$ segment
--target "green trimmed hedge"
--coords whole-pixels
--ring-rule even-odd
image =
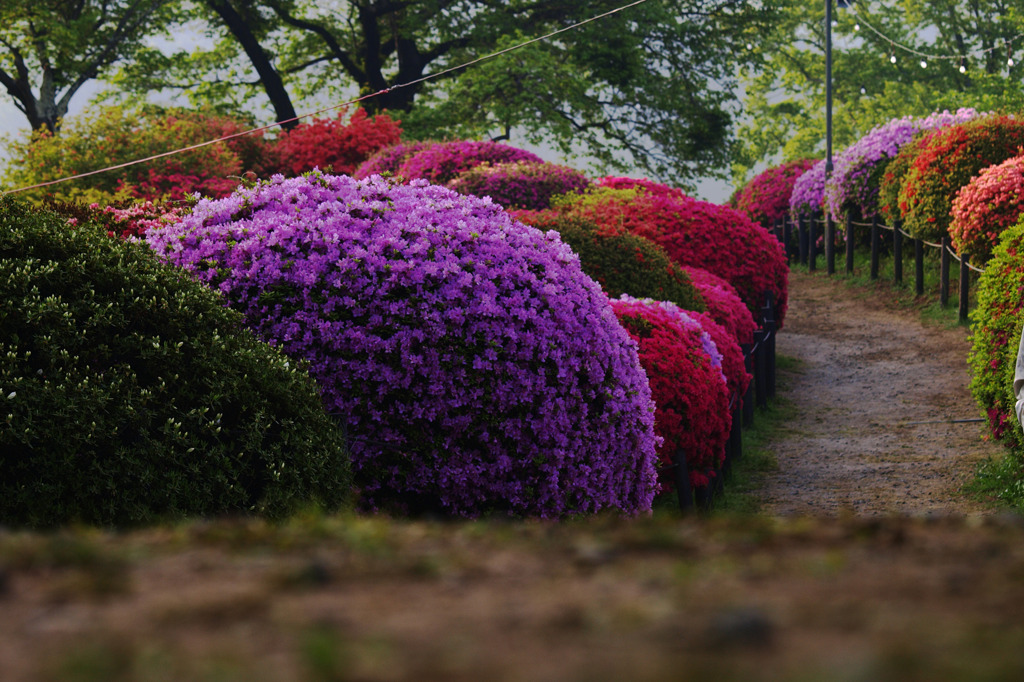
[[[111,239],[97,223],[70,225],[59,215],[0,198],[0,388],[0,524],[50,526],[73,522],[121,526],[183,517],[241,513],[280,517],[315,503],[332,510],[349,503],[351,478],[344,433],[324,411],[317,387],[306,372],[242,327],[241,316],[225,307],[220,296],[178,270],[160,263],[145,245]]]

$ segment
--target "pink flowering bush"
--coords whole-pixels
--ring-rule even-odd
[[[751,313],[737,293],[732,285],[723,279],[701,268],[687,266],[683,268],[703,298],[709,316],[726,330],[728,334],[741,344],[753,344],[753,336],[757,326]]]
[[[663,491],[674,489],[673,457],[680,450],[684,450],[691,483],[699,487],[708,484],[716,469],[724,460],[725,446],[731,425],[725,381],[721,369],[721,357],[710,338],[695,321],[675,305],[624,296],[611,301],[616,316],[638,345],[640,361],[647,373],[656,409],[654,428],[663,441],[659,450],[659,481]]]
[[[1024,156],[1015,156],[1001,163],[984,169],[957,192],[952,205],[952,220],[949,230],[952,243],[957,252],[968,257],[976,263],[984,263],[989,259],[1001,233],[1016,222],[1024,210]]]
[[[620,325],[599,286],[581,271],[577,257],[556,236],[515,222],[492,202],[419,181],[400,186],[377,176],[361,182],[350,177],[313,174],[288,180],[278,177],[216,201],[200,201],[183,221],[148,233],[149,244],[169,261],[192,270],[197,278],[220,290],[259,335],[310,366],[329,411],[347,424],[355,479],[365,508],[412,513],[438,512],[456,515],[502,514],[556,517],[613,508],[632,513],[649,509],[656,488],[654,414],[650,390],[634,344]]]
[[[99,204],[89,205],[92,210],[105,214],[106,218],[103,222],[108,228],[108,234],[125,239],[141,238],[148,231],[179,220],[188,212],[189,208],[184,204],[170,205],[161,205],[148,201],[133,203],[126,207],[105,206],[101,208]]]
[[[730,199],[730,206],[742,212],[756,223],[768,228],[773,227],[776,221],[784,219],[789,213],[791,196],[795,182],[801,175],[812,167],[818,161],[811,159],[799,159],[769,168],[755,176],[735,193]]]
[[[768,230],[756,224],[737,210],[694,199],[678,193],[653,194],[641,189],[626,190],[604,189],[583,196],[564,208],[571,214],[589,218],[602,227],[616,228],[621,227],[653,241],[663,247],[672,259],[684,266],[695,266],[711,271],[731,283],[756,319],[760,319],[766,293],[770,293],[777,303],[779,325],[783,324],[787,303],[788,268],[782,244]]]
[[[443,185],[475,167],[484,164],[514,163],[520,161],[535,163],[543,163],[542,159],[531,152],[507,145],[488,141],[457,140],[457,141],[430,143],[406,158],[396,173],[407,181],[417,179],[425,179],[434,184]]]
[[[476,166],[466,171],[447,183],[448,187],[462,194],[472,194],[478,196],[488,196],[495,202],[508,209],[544,210],[550,207],[552,198],[561,195],[583,192],[591,183],[585,174],[569,167],[550,163],[518,161],[491,165],[487,163]]]
[[[898,196],[899,207],[906,229],[913,237],[936,242],[949,233],[953,201],[958,191],[983,169],[1020,154],[1018,150],[1024,143],[1024,120],[1010,115],[989,115],[975,118],[965,122],[936,129],[923,138],[900,188]]]
[[[418,152],[430,146],[435,143],[423,141],[416,142],[398,143],[382,148],[372,154],[355,169],[351,175],[357,179],[365,179],[373,175],[385,175],[392,176],[396,175],[404,162]]]

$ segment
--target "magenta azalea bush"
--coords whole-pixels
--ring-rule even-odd
[[[646,193],[657,196],[685,196],[685,194],[681,189],[673,187],[644,178],[640,179],[616,176],[603,176],[596,181],[599,187],[611,189],[629,189],[642,188]]]
[[[387,175],[392,176],[396,175],[404,162],[413,155],[434,143],[424,141],[417,142],[398,143],[381,149],[371,155],[353,170],[352,176],[358,179],[364,179],[374,175]]]
[[[696,486],[707,485],[715,470],[724,461],[725,447],[731,425],[725,381],[721,369],[721,358],[711,339],[695,321],[674,305],[624,296],[610,302],[621,324],[638,344],[640,360],[647,372],[656,408],[655,429],[663,441],[659,451],[659,480],[663,492],[674,488],[673,459],[678,451],[684,452],[691,483]]]
[[[957,252],[968,257],[974,262],[983,263],[989,260],[1002,232],[1016,223],[1024,210],[1024,156],[1017,156],[984,169],[957,192],[952,205],[952,220],[949,231],[952,243]]]
[[[550,208],[552,198],[560,195],[584,192],[592,183],[582,172],[569,167],[545,162],[541,163],[522,161],[492,164],[486,163],[472,168],[447,183],[448,187],[460,193],[487,196],[500,205],[508,209],[541,210]]]
[[[427,144],[405,159],[396,173],[406,180],[425,179],[434,184],[445,184],[473,168],[485,164],[491,165],[517,162],[544,163],[540,157],[528,151],[499,143],[487,141],[458,140]]]
[[[825,184],[825,202],[830,214],[837,220],[847,211],[853,210],[863,218],[869,219],[879,215],[878,197],[880,185],[886,164],[897,156],[901,147],[921,132],[969,120],[977,115],[976,110],[964,108],[952,113],[947,111],[937,112],[922,118],[908,116],[892,120],[873,129],[835,156],[833,172]]]
[[[753,342],[757,325],[752,314],[729,282],[704,269],[685,265],[683,270],[687,273],[704,300],[707,314],[727,331],[729,335],[741,344],[749,344]]]
[[[734,194],[730,199],[730,206],[746,214],[752,221],[768,228],[773,227],[776,221],[786,218],[790,208],[790,199],[796,180],[818,161],[811,159],[799,159],[769,168],[755,176]]]
[[[192,270],[199,279],[220,290],[259,335],[307,364],[321,387],[327,408],[348,426],[354,475],[363,507],[405,513],[498,514],[558,517],[612,508],[632,513],[649,509],[656,488],[654,407],[636,346],[619,324],[599,286],[581,271],[577,257],[556,236],[515,222],[495,203],[418,181],[403,186],[375,176],[365,180],[318,174],[288,179],[277,177],[221,200],[202,200],[180,223],[149,233],[149,244],[167,260]]]

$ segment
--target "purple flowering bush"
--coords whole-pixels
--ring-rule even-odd
[[[406,180],[425,179],[434,184],[443,185],[475,167],[484,164],[512,163],[521,161],[533,163],[543,163],[543,159],[533,153],[511,146],[489,141],[457,140],[427,144],[405,159],[396,173]]]
[[[418,181],[403,186],[375,176],[365,180],[318,174],[284,180],[279,176],[221,200],[201,200],[183,221],[146,235],[156,251],[221,291],[258,334],[309,365],[329,410],[348,426],[353,469],[362,507],[403,513],[498,514],[556,517],[613,508],[632,513],[649,509],[656,489],[654,407],[636,346],[620,326],[601,288],[581,271],[578,259],[556,235],[517,223],[493,202]]]
[[[908,116],[892,120],[873,129],[835,157],[833,173],[825,184],[825,201],[830,214],[837,220],[846,210],[857,211],[862,218],[869,219],[879,215],[879,189],[886,164],[896,157],[901,147],[910,141],[921,132],[969,120],[978,115],[974,109],[960,109],[954,113],[946,111],[934,113],[924,118],[919,118]]]
[[[508,209],[542,210],[550,208],[552,197],[571,193],[576,194],[584,192],[592,183],[582,172],[569,167],[545,162],[516,161],[496,164],[485,163],[472,168],[447,183],[448,187],[461,193],[479,196],[488,196],[495,202]]]
[[[802,214],[811,214],[823,208],[825,184],[825,162],[823,158],[801,174],[794,182],[789,204],[790,212],[794,219]]]

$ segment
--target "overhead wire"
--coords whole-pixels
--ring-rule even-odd
[[[470,67],[535,43],[541,42],[558,35],[643,4],[649,0],[634,0],[634,1],[586,19],[514,45],[416,79],[384,88],[377,91],[311,112],[280,121],[238,132],[173,150],[98,169],[35,184],[0,191],[0,196],[41,188],[121,169],[194,150],[243,136],[264,131],[303,119],[346,107],[383,94],[429,81]]]

